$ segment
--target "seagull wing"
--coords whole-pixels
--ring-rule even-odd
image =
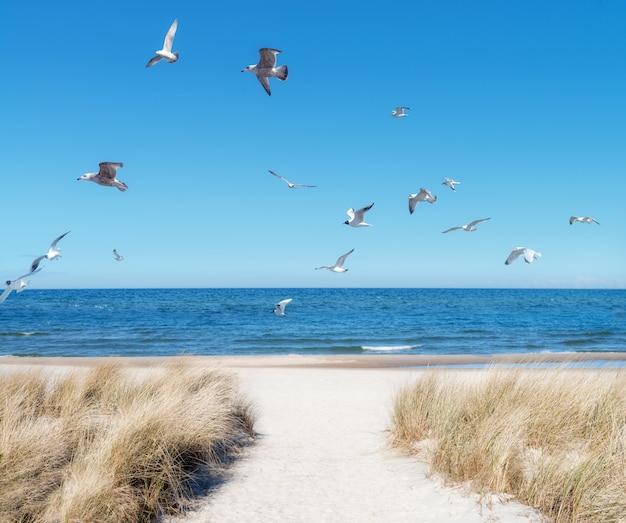
[[[409,197],[409,208],[410,214],[413,214],[417,205],[418,201],[417,198],[418,194],[411,194]]]
[[[365,213],[371,209],[374,204],[375,203],[373,203],[369,205],[359,209],[355,212],[354,213],[354,217],[355,215],[357,221],[363,221],[365,217]]]
[[[468,228],[470,228],[478,224],[479,223],[489,220],[491,218],[487,218],[483,219],[478,219],[473,221],[468,224]]]
[[[30,270],[32,274],[34,272],[38,269],[39,263],[40,265],[41,260],[45,258],[45,255],[43,255],[38,257],[32,262]]]
[[[541,257],[541,253],[537,252],[532,249],[528,248],[524,248],[526,249],[523,249],[523,253],[525,262],[530,264],[533,260],[539,258],[537,257]]]
[[[149,61],[146,65],[146,68],[150,67],[154,65],[162,59],[163,57],[159,55],[157,55],[152,58]]]
[[[571,216],[569,220],[569,224],[572,225],[574,222],[579,220],[579,218],[575,216]]]
[[[267,94],[271,96],[271,91],[268,77],[264,76],[257,76],[257,78],[267,93]]]
[[[299,187],[314,188],[317,186],[313,185],[297,184],[291,184],[294,186]]]
[[[268,170],[271,174],[280,179],[289,185],[290,183],[288,180],[281,176],[271,170]]]
[[[349,221],[351,221],[355,219],[355,212],[353,208],[349,208],[347,212],[347,216],[349,217]]]
[[[276,64],[276,55],[282,51],[270,48],[261,48],[259,51],[260,59],[257,66],[261,68],[274,68]]]
[[[117,169],[123,167],[123,163],[119,162],[99,162],[99,171],[98,176],[110,180],[114,180],[116,176]]]
[[[13,290],[13,288],[9,285],[0,295],[0,303],[3,303]]]
[[[293,300],[291,298],[282,300],[275,305],[276,308],[281,315],[285,315],[285,309],[287,304],[291,302]]]
[[[163,51],[171,52],[172,47],[173,43],[174,37],[176,33],[178,21],[179,20],[175,19],[168,31],[165,37],[163,47]]]
[[[335,267],[342,267],[346,259],[354,250],[354,248],[350,250],[350,251],[343,255],[338,258],[336,262]]]
[[[66,231],[68,232],[64,233],[58,237],[51,243],[50,248],[51,250],[55,250],[56,248],[57,243],[71,231]]]
[[[505,262],[506,265],[510,264],[516,260],[522,253],[525,249],[522,247],[515,247],[511,252]]]
[[[442,232],[445,233],[446,233],[457,230],[462,229],[462,227],[458,226],[457,227],[453,227],[448,229]]]

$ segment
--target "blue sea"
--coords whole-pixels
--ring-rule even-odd
[[[308,354],[459,354],[490,355],[502,353],[591,352],[626,352],[626,290],[433,289],[308,289],[238,289],[171,289],[27,290],[19,294],[13,293],[0,307],[0,356],[113,356]],[[272,314],[273,305],[284,298],[292,298],[284,318]]]

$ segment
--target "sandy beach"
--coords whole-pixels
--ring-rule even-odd
[[[352,356],[183,357],[195,366],[217,367],[238,375],[243,393],[255,403],[258,413],[256,441],[230,469],[228,478],[208,496],[198,500],[196,510],[182,517],[166,519],[168,523],[274,521],[311,522],[315,521],[406,522],[524,522],[541,520],[535,511],[512,500],[504,502],[496,496],[483,500],[459,487],[445,486],[440,478],[430,476],[428,465],[421,460],[403,455],[387,443],[395,392],[429,371],[426,366],[471,363],[555,362],[598,359],[598,355],[512,355],[489,358],[465,356],[445,357],[380,355]],[[6,372],[43,366],[52,373],[93,365],[105,358],[7,358],[0,361],[0,370]],[[115,359],[140,372],[149,372],[165,363],[166,358],[106,358],[107,362]],[[602,359],[625,359],[623,354],[603,354]],[[469,372],[446,369],[438,372]]]

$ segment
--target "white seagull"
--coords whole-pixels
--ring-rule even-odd
[[[372,225],[364,221],[366,212],[370,210],[373,207],[374,203],[371,204],[355,211],[353,208],[348,209],[347,213],[349,220],[344,221],[344,224],[349,225],[353,227],[366,227]]]
[[[61,249],[56,247],[58,242],[70,232],[69,230],[58,237],[52,242],[48,251],[44,256],[46,259],[51,260],[59,258],[61,255]],[[35,262],[40,261],[40,257],[33,262],[33,267],[34,265],[36,269]]]
[[[476,225],[479,223],[489,220],[491,218],[487,218],[483,219],[478,219],[473,221],[466,225],[454,227],[448,229],[442,232],[446,233],[457,230],[463,230],[467,232],[473,232],[477,230]]]
[[[287,304],[288,304],[293,300],[290,298],[282,300],[280,302],[276,303],[275,308],[272,312],[277,315],[280,316],[286,316],[285,309]]]
[[[411,108],[409,107],[398,106],[392,111],[391,116],[395,118],[400,118],[408,116],[405,111],[407,110],[411,110]]]
[[[119,254],[116,249],[113,249],[113,253],[116,261],[124,261],[125,259],[125,257],[124,256]]]
[[[123,167],[123,163],[119,162],[99,162],[99,172],[89,173],[84,174],[76,180],[83,180],[92,181],[103,186],[114,187],[123,192],[129,188],[125,183],[118,180],[116,178],[117,169]]]
[[[316,270],[321,269],[327,269],[331,271],[336,273],[340,273],[347,272],[349,269],[343,268],[343,264],[348,256],[354,251],[354,248],[345,254],[339,257],[333,266],[321,266],[316,268]]]
[[[444,181],[442,184],[446,185],[454,191],[456,191],[455,185],[460,184],[460,182],[459,182],[445,176]]]
[[[290,188],[303,187],[312,188],[317,187],[314,185],[296,184],[292,183],[283,177],[279,175],[271,170],[268,170],[271,174],[285,182],[288,186]]]
[[[417,205],[420,201],[431,203],[435,203],[437,200],[437,196],[431,194],[431,192],[424,188],[420,188],[420,193],[410,194],[409,199],[409,210],[412,215]]]
[[[595,223],[599,225],[598,221],[591,217],[583,217],[571,216],[569,220],[570,225],[571,225],[575,222],[587,223],[588,224]]]
[[[508,265],[515,261],[520,255],[523,255],[525,262],[529,264],[533,262],[536,259],[542,256],[541,253],[537,252],[532,249],[523,247],[515,247],[511,252],[505,262],[506,265]]]
[[[271,96],[269,77],[274,77],[282,81],[286,80],[288,76],[288,65],[281,65],[280,67],[276,67],[276,55],[282,51],[270,48],[262,48],[259,50],[260,56],[260,61],[256,64],[250,65],[241,71],[244,72],[251,72],[255,74],[267,93],[267,94]]]
[[[169,64],[177,61],[180,53],[171,51],[174,37],[176,33],[178,21],[176,18],[171,25],[165,37],[163,47],[161,50],[157,50],[155,56],[149,60],[145,67],[151,67],[162,59],[165,58]]]
[[[6,280],[6,289],[0,295],[0,303],[3,303],[13,290],[18,294],[25,289],[29,282],[24,279],[40,271],[42,269],[36,269],[14,280]]]

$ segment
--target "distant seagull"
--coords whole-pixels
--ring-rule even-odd
[[[442,182],[442,184],[446,185],[452,189],[454,191],[456,191],[455,186],[456,185],[461,183],[459,182],[447,177],[445,177],[444,182]]]
[[[288,65],[283,65],[276,68],[276,54],[283,52],[278,50],[269,48],[261,48],[259,51],[260,55],[260,59],[257,64],[248,66],[241,72],[251,72],[255,74],[267,93],[267,94],[271,96],[269,77],[275,77],[282,81],[286,80],[288,76]]]
[[[51,260],[61,257],[61,250],[56,247],[58,242],[67,235],[71,231],[67,231],[58,237],[52,242],[48,251],[44,256],[46,259]],[[34,261],[33,264],[34,266]]]
[[[42,269],[36,269],[14,280],[6,280],[6,289],[0,295],[0,304],[3,303],[13,290],[18,294],[25,289],[29,282],[24,279],[40,271]]]
[[[478,219],[473,221],[466,225],[454,227],[450,228],[445,231],[442,233],[446,233],[457,230],[463,230],[467,232],[473,232],[477,230],[476,225],[479,223],[489,220],[491,218],[487,218],[483,219]]]
[[[92,181],[103,186],[114,187],[123,192],[129,188],[125,183],[118,180],[116,178],[117,169],[123,167],[123,163],[119,162],[99,162],[99,172],[95,173],[85,173],[76,180],[83,180]]]
[[[594,219],[595,218],[589,217],[583,217],[571,216],[569,220],[570,225],[571,225],[575,222],[580,222],[588,224],[595,223],[599,225],[599,222]]]
[[[351,207],[347,212],[349,219],[344,222],[344,224],[349,225],[353,227],[366,227],[372,225],[364,221],[366,212],[370,210],[373,207],[374,203],[371,204],[356,211]]]
[[[424,188],[420,188],[420,193],[410,194],[409,199],[409,210],[412,215],[418,203],[419,202],[424,201],[422,202],[435,203],[437,200],[437,196],[431,194],[431,192]]]
[[[392,111],[391,116],[395,118],[400,118],[408,116],[405,111],[407,110],[411,110],[411,108],[409,107],[398,106],[396,109]]]
[[[178,21],[179,20],[175,19],[168,31],[165,37],[163,47],[162,49],[155,52],[157,54],[147,63],[146,67],[151,67],[165,57],[168,63],[173,63],[177,61],[179,56],[179,52],[171,52],[174,37],[176,33]]]
[[[303,187],[312,188],[316,187],[317,186],[311,185],[299,184],[295,184],[288,181],[288,180],[281,176],[271,170],[268,170],[271,174],[278,178],[282,180],[287,184],[289,188]]]
[[[541,253],[537,252],[532,249],[523,247],[515,247],[512,251],[506,260],[504,264],[508,265],[515,261],[520,255],[523,255],[525,262],[529,264],[533,262],[536,259],[542,256]]]
[[[282,300],[275,305],[275,309],[271,312],[279,316],[284,316],[286,315],[285,311],[286,305],[290,303],[293,300],[290,298]]]
[[[341,273],[349,271],[343,268],[343,264],[348,256],[354,251],[354,248],[348,252],[337,259],[336,263],[332,266],[321,266],[316,268],[316,270],[321,269],[327,269],[331,271],[337,273]]]
[[[113,253],[116,261],[124,261],[125,259],[125,257],[124,256],[119,254],[116,249],[113,249]]]

